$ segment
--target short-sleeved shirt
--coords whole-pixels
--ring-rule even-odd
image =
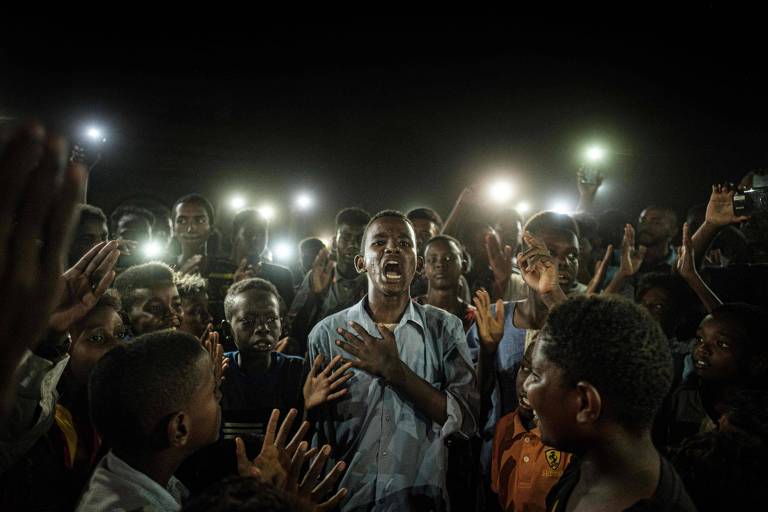
[[[491,467],[491,488],[498,496],[502,509],[511,512],[518,510],[534,512],[545,511],[547,494],[563,474],[565,469],[570,462],[572,455],[542,444],[539,427],[527,430],[520,419],[519,411],[515,410],[501,418],[497,424],[493,444],[493,451]]]
[[[656,491],[651,498],[639,501],[624,510],[630,512],[695,512],[696,509],[685,489],[682,481],[672,466],[665,458],[660,456],[660,475]],[[574,459],[558,482],[550,491],[546,500],[548,512],[564,512],[567,508],[568,501],[580,478],[580,465],[578,460]]]
[[[341,507],[343,511],[376,509],[382,511],[447,510],[447,493],[445,486],[447,459],[446,437],[457,432],[469,437],[476,432],[476,418],[479,405],[476,376],[471,363],[461,322],[458,318],[440,309],[409,301],[403,316],[394,329],[399,357],[413,372],[432,386],[446,394],[448,419],[442,426],[434,422],[403,395],[380,378],[361,370],[353,369],[353,376],[347,383],[348,394],[319,408],[314,445],[329,443],[333,448],[332,459],[346,461],[348,467],[339,485],[348,488],[348,495]],[[338,327],[349,329],[349,321],[355,321],[375,337],[380,337],[379,329],[367,312],[365,298],[352,307],[326,318],[313,329],[309,339],[309,359],[321,353],[327,362],[336,355],[350,356],[335,344]]]

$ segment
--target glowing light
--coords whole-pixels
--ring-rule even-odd
[[[592,163],[597,163],[603,160],[605,156],[605,150],[601,146],[593,145],[586,149],[585,155],[588,161]]]
[[[288,262],[293,256],[293,245],[287,242],[283,241],[284,242],[278,242],[274,247],[274,255],[277,261]]]
[[[303,193],[297,196],[295,202],[297,208],[301,210],[308,210],[313,205],[313,198],[309,194]]]
[[[142,252],[144,256],[148,259],[158,258],[162,256],[164,252],[161,243],[154,241],[150,241],[152,242],[148,242],[142,246]]]
[[[106,136],[105,138],[101,129],[95,126],[91,126],[86,129],[85,134],[88,138],[95,142],[106,142]]]
[[[488,195],[493,201],[500,204],[508,202],[512,198],[514,191],[512,184],[508,181],[500,180],[491,184],[488,189]]]
[[[236,195],[230,198],[229,205],[234,210],[241,210],[246,206],[246,202],[245,198],[239,195]]]
[[[521,214],[525,214],[530,211],[531,207],[529,203],[525,201],[522,201],[516,205],[515,208],[516,211]]]
[[[276,213],[274,208],[270,205],[262,205],[258,210],[259,214],[266,220],[269,221],[274,218]]]
[[[550,205],[549,210],[559,213],[566,214],[570,214],[574,213],[573,207],[568,201],[562,200],[557,200]]]

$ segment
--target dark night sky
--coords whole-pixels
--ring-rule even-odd
[[[462,187],[503,172],[518,181],[521,196],[542,207],[556,196],[576,199],[574,175],[580,149],[591,140],[603,140],[613,151],[600,204],[636,215],[644,203],[668,203],[683,211],[693,203],[706,201],[708,185],[715,180],[737,181],[747,170],[766,166],[766,86],[764,45],[706,36],[705,29],[691,36],[636,32],[593,35],[531,32],[510,36],[492,31],[451,36],[446,33],[385,32],[349,33],[334,36],[283,34],[205,48],[111,48],[73,52],[81,57],[53,64],[34,51],[8,49],[1,51],[0,116],[38,117],[66,132],[76,134],[89,119],[104,123],[110,140],[91,181],[89,200],[108,210],[129,194],[150,193],[170,203],[181,194],[199,190],[219,203],[237,189],[256,201],[268,199],[284,211],[295,189],[313,190],[321,204],[308,225],[327,227],[339,206],[360,205],[371,211],[429,205],[446,215]]]

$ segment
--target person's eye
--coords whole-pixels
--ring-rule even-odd
[[[728,350],[730,349],[730,344],[724,341],[720,340],[716,342],[717,346],[717,347],[721,349]]]
[[[179,224],[186,224],[186,220],[184,219],[177,219],[176,223]]]
[[[95,333],[88,337],[89,342],[95,344],[103,344],[106,340],[106,335],[105,337],[103,333]]]
[[[203,218],[201,218],[197,220],[198,224],[207,224],[207,219]]]
[[[694,343],[696,344],[700,344],[704,342],[703,337],[699,336],[696,336],[694,339]]]
[[[123,340],[127,338],[128,336],[128,330],[123,327],[114,332],[114,336],[118,339]]]
[[[269,317],[267,320],[267,321],[269,324],[273,324],[277,322],[278,320],[278,318],[276,317]]]
[[[404,240],[400,242],[400,245],[404,247],[410,247],[412,242]]]

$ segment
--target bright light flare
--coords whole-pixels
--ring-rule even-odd
[[[235,195],[229,199],[229,204],[232,210],[236,210],[235,211],[243,209],[246,205],[246,200],[243,196]]]
[[[525,201],[521,201],[515,206],[515,210],[519,213],[524,215],[524,214],[528,213],[531,209],[531,205],[527,202]]]
[[[86,129],[85,134],[88,138],[95,142],[106,142],[106,137],[104,137],[103,131],[99,128],[95,126],[91,126]]]
[[[488,189],[488,194],[491,200],[499,204],[502,204],[508,202],[514,194],[514,189],[510,181],[500,180],[491,184]]]
[[[258,210],[258,212],[264,220],[271,221],[275,216],[276,212],[274,208],[270,205],[262,205]]]
[[[572,206],[569,201],[563,200],[557,200],[550,205],[549,210],[553,211],[557,213],[568,214],[570,215],[574,213],[574,210]]]
[[[303,193],[297,196],[295,200],[296,207],[300,210],[307,210],[312,207],[314,200],[309,194]]]
[[[275,244],[274,249],[274,256],[277,261],[286,262],[290,261],[294,254],[294,250],[293,245],[287,242],[283,241]]]
[[[150,259],[158,258],[162,256],[164,252],[162,247],[160,243],[155,241],[151,241],[144,244],[141,249],[143,254],[145,258]]]
[[[604,158],[606,153],[604,148],[596,145],[592,145],[585,151],[585,155],[588,161],[592,163],[597,163],[601,162]]]

